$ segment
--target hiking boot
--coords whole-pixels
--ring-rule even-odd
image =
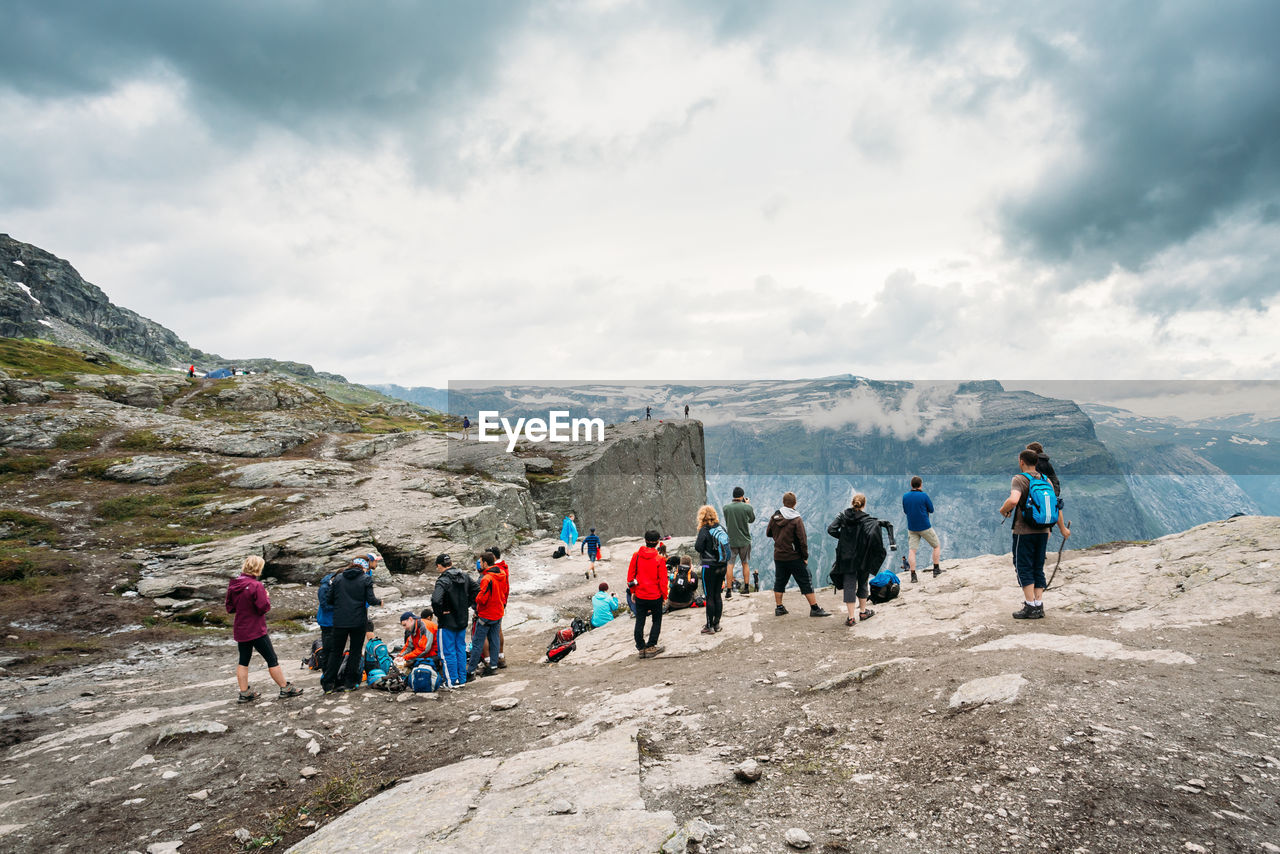
[[[918,578],[917,573],[914,569],[910,573],[910,581],[913,583],[918,583]]]
[[[933,576],[936,577],[940,575],[944,571],[938,566],[933,567]]]
[[[648,649],[642,649],[638,651],[638,658],[642,659],[646,659],[650,657]]]
[[[656,657],[664,651],[665,647],[660,645],[648,647],[645,651],[648,658]]]
[[[590,580],[591,574],[589,571],[584,571],[584,579]]]
[[[1043,604],[1038,606],[1034,606],[1035,610],[1035,614],[1030,617],[1032,619],[1041,619],[1045,616],[1044,612],[1044,608]]]
[[[724,592],[724,599],[727,600],[731,599],[733,591],[732,589],[729,589]]]
[[[506,669],[507,663],[505,659],[500,658],[498,665],[497,664],[498,669]]]
[[[700,633],[705,634],[713,634],[715,629],[711,626],[707,625],[702,628]]]
[[[260,696],[258,692],[252,690],[239,692],[237,703],[240,704],[246,704],[255,700]]]
[[[781,605],[777,605],[775,608],[775,616],[781,616],[785,615],[789,613],[785,606]]]
[[[287,682],[286,685],[280,688],[279,693],[279,698],[288,698],[298,696],[302,694],[304,689],[294,686],[291,682]]]
[[[1033,619],[1043,616],[1042,612],[1034,606],[1029,603],[1024,603],[1023,608],[1019,611],[1012,614],[1013,618],[1018,620]]]
[[[718,632],[722,631],[722,627],[718,624],[717,623],[714,627],[714,631],[718,633]]]
[[[830,612],[825,611],[821,606],[815,605],[811,607],[809,616],[814,617],[827,617],[831,616]]]
[[[750,595],[751,590],[749,585],[743,585],[741,592],[743,596]]]

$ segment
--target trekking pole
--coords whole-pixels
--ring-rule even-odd
[[[440,645],[437,632],[437,644],[440,654],[440,658],[442,669],[444,673],[444,683],[451,692],[454,688],[448,669],[447,657]]]
[[[1064,536],[1060,545],[1054,570],[1050,577],[1045,589],[1046,591],[1052,588],[1053,581],[1060,566],[1066,541],[1066,537]],[[1069,532],[1071,524],[1070,521],[1066,521],[1065,524]]]

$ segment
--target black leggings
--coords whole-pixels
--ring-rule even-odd
[[[265,660],[268,667],[272,668],[278,666],[278,660],[268,635],[264,635],[254,640],[238,642],[239,660],[239,666],[248,666],[251,660],[252,652],[256,649]]]
[[[721,564],[703,567],[704,594],[706,599],[706,625],[713,628],[719,626],[723,610],[723,587],[726,576],[726,564]]]
[[[647,647],[656,646],[660,634],[663,614],[663,599],[649,600],[634,598],[635,612],[634,638],[637,651],[646,648],[644,628],[647,617],[651,617],[652,622],[648,636]]]

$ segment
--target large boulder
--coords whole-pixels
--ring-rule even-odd
[[[319,460],[283,460],[253,464],[237,468],[221,475],[230,479],[232,486],[245,489],[261,489],[277,487],[292,488],[306,488],[329,487],[346,477],[354,474],[354,468],[347,463]]]
[[[107,468],[104,474],[105,478],[121,482],[158,485],[170,482],[176,474],[194,465],[193,461],[182,458],[161,456],[144,456],[135,457]]]

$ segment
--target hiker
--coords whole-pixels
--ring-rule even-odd
[[[333,637],[333,610],[328,601],[328,591],[336,572],[330,572],[323,576],[317,589],[317,596],[318,604],[316,616],[316,620],[321,632],[321,654],[319,662],[319,669],[323,672],[329,655],[334,648]]]
[[[436,633],[424,620],[416,616],[409,610],[400,615],[400,623],[406,634],[404,644],[396,661],[396,665],[410,670],[418,663],[424,663],[435,657]]]
[[[935,511],[928,494],[922,490],[923,480],[918,476],[913,476],[910,482],[911,490],[902,496],[902,508],[907,518],[908,536],[908,566],[912,583],[918,581],[916,566],[916,554],[921,539],[932,547],[933,576],[941,575],[940,558],[941,551],[939,539],[931,526],[930,515]]]
[[[562,525],[560,540],[565,544],[566,554],[577,541],[578,537],[578,533],[575,522],[575,514],[571,512],[566,515]]]
[[[189,378],[195,378],[196,372],[194,364],[191,364],[189,367],[188,374]]]
[[[615,594],[609,593],[609,586],[607,582],[600,582],[597,593],[592,598],[592,613],[591,622],[592,628],[598,628],[612,621],[621,605]]]
[[[495,557],[495,568],[501,572],[502,598],[504,617],[510,593],[510,569],[507,563],[501,559],[502,552],[499,546],[493,545],[488,549]],[[504,630],[500,626],[499,631],[499,640],[498,669],[505,669],[507,665],[505,658],[505,637]],[[483,653],[486,657],[489,653],[487,649]]]
[[[1059,509],[1063,507],[1062,496],[1062,489],[1060,481],[1053,466],[1043,448],[1040,442],[1031,442],[1026,446],[1027,450],[1034,451],[1037,455],[1036,471],[1048,478],[1059,500],[1058,505]]]
[[[729,551],[729,535],[720,524],[716,510],[711,505],[704,505],[697,512],[696,523],[698,532],[694,547],[701,559],[704,595],[706,599],[706,624],[702,630],[702,634],[712,634],[721,630],[720,623],[723,610],[722,596]]]
[[[634,598],[635,625],[634,637],[639,659],[645,659],[655,657],[665,650],[658,643],[661,627],[664,601],[668,591],[668,579],[664,559],[656,549],[661,538],[659,532],[651,529],[645,532],[645,545],[634,553],[629,564],[627,579],[628,587]],[[653,619],[646,645],[644,627],[647,618]]]
[[[689,416],[690,409],[687,403],[684,406],[684,419],[687,420]]]
[[[601,541],[599,537],[596,533],[596,529],[592,526],[587,536],[582,539],[580,549],[580,555],[585,549],[589,562],[589,569],[583,573],[587,579],[596,576],[595,564],[599,557],[600,553]]]
[[[843,590],[843,598],[848,614],[845,625],[852,627],[860,620],[870,619],[876,613],[867,605],[870,594],[868,581],[871,575],[879,570],[887,554],[884,545],[881,530],[886,529],[893,544],[893,525],[865,513],[866,495],[859,493],[853,496],[850,507],[841,512],[827,528],[827,533],[838,540],[835,562],[831,571],[833,586]]]
[[[260,579],[265,563],[261,556],[251,555],[242,561],[241,574],[229,582],[224,604],[227,613],[233,615],[233,639],[237,642],[239,656],[236,674],[239,691],[238,703],[249,703],[259,697],[259,693],[249,688],[249,665],[253,651],[257,650],[266,662],[269,675],[279,687],[279,697],[284,698],[298,696],[304,691],[286,680],[268,634],[265,616],[271,607],[268,594]]]
[[[787,491],[782,498],[783,506],[771,516],[765,535],[774,540],[775,579],[773,588],[775,599],[775,617],[789,613],[782,603],[788,581],[793,577],[810,605],[810,617],[826,617],[831,615],[817,604],[807,563],[809,554],[806,530],[801,516],[795,509],[797,501],[795,493]]]
[[[480,675],[487,676],[497,671],[499,661],[497,652],[500,641],[499,633],[502,618],[505,611],[502,587],[502,572],[495,567],[496,559],[492,553],[487,550],[480,555],[481,575],[475,600],[476,620],[467,672],[468,680],[476,675],[483,656],[488,652],[488,664]]]
[[[1053,524],[1043,525],[1028,517],[1027,502],[1034,490],[1037,496],[1053,496],[1042,499],[1053,502],[1053,514],[1064,542],[1072,535],[1057,507],[1056,496],[1047,477],[1037,472],[1038,452],[1028,448],[1020,452],[1018,460],[1020,472],[1012,478],[1010,494],[1000,508],[1000,513],[1007,518],[1013,515],[1013,559],[1018,581],[1024,596],[1023,608],[1013,614],[1014,619],[1041,619],[1044,615],[1042,596],[1046,585],[1044,570],[1048,540]]]
[[[687,555],[677,557],[673,556],[667,559],[669,588],[666,612],[688,608],[705,607],[705,599],[700,604],[697,594],[700,572],[692,564],[692,558]]]
[[[651,420],[651,406],[647,405],[645,409],[645,421]]]
[[[754,509],[750,505],[742,486],[735,486],[732,492],[732,502],[723,508],[724,525],[729,537],[730,556],[728,561],[725,594],[726,599],[731,598],[733,589],[737,586],[733,572],[735,557],[742,568],[742,577],[741,590],[744,595],[750,594],[749,562],[751,549],[751,536],[749,526],[756,518]]]
[[[326,693],[356,690],[360,669],[357,665],[362,659],[363,637],[368,620],[367,611],[369,606],[380,606],[382,601],[375,596],[369,561],[365,558],[356,558],[345,570],[332,578],[326,597],[333,612],[333,648],[328,654],[321,681],[322,690]],[[344,673],[344,686],[337,686],[337,676],[345,650],[351,660]]]
[[[479,590],[478,582],[466,572],[453,566],[451,558],[448,554],[439,554],[436,559],[436,569],[441,573],[436,582],[432,595],[431,602],[439,624],[438,641],[444,674],[452,687],[460,687],[466,683],[467,670],[466,630],[468,626],[469,613]]]
[[[469,438],[471,423],[468,416],[464,416],[462,424],[462,437],[464,441]]]

